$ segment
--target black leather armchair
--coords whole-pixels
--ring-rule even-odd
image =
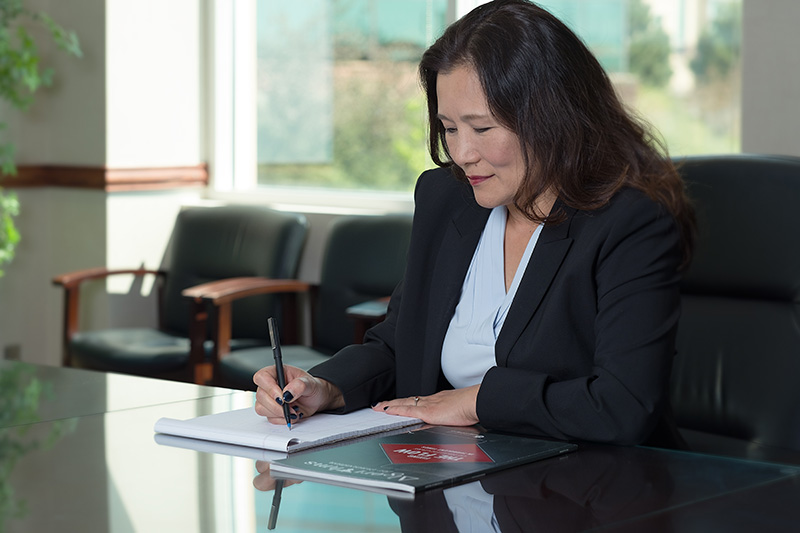
[[[257,206],[189,207],[180,212],[175,223],[166,270],[130,269],[113,270],[99,268],[59,275],[52,282],[64,288],[64,365],[189,381],[205,382],[210,376],[200,371],[212,349],[205,325],[206,309],[196,306],[181,293],[188,288],[214,280],[246,276],[294,279],[309,227],[304,216],[280,212]],[[83,283],[122,273],[157,276],[159,284],[158,328],[119,328],[96,331],[80,331],[78,320],[80,287]],[[231,349],[269,344],[262,317],[282,314],[280,303],[274,296],[263,296],[236,303],[236,318],[230,327]],[[192,335],[200,349],[190,361],[190,339]]]
[[[402,278],[411,230],[412,215],[386,215],[382,216],[347,216],[337,219],[331,227],[323,258],[320,283],[307,286],[309,292],[311,335],[311,346],[284,342],[282,349],[283,363],[307,369],[324,360],[343,347],[352,343],[356,325],[345,310],[357,304],[381,298],[390,294]],[[259,369],[272,363],[272,355],[268,347],[237,350],[233,351],[224,346],[224,337],[217,335],[221,342],[213,349],[218,359],[214,375],[218,377],[215,384],[248,390],[254,390],[252,376]],[[225,303],[258,293],[297,292],[304,288],[296,284],[280,287],[266,280],[262,283],[254,279],[248,291],[225,291],[212,285],[190,293],[199,302],[209,302],[216,308]],[[224,331],[227,324],[223,321],[217,321],[215,329]],[[266,331],[266,315],[260,317],[262,327]],[[373,317],[374,322],[381,317]]]
[[[695,257],[682,282],[682,309],[671,388],[672,402],[680,429],[692,450],[747,458],[800,464],[800,388],[797,384],[800,373],[800,219],[795,214],[800,198],[800,158],[752,155],[692,157],[677,162],[698,212],[699,236]]]

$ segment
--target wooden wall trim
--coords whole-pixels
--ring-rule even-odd
[[[122,168],[46,165],[24,165],[18,167],[16,176],[0,177],[0,185],[11,188],[24,187],[71,187],[97,189],[110,192],[162,190],[192,187],[203,187],[208,185],[208,169],[206,164],[192,166],[136,168]]]

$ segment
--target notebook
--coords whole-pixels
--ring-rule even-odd
[[[394,416],[368,409],[364,409],[343,415],[320,413],[293,424],[291,431],[284,425],[275,425],[256,413],[253,407],[241,409],[184,420],[161,418],[155,424],[154,429],[157,433],[289,453],[327,444],[416,425],[422,425],[422,420],[415,418]]]

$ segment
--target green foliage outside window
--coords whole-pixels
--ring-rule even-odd
[[[731,5],[724,5],[710,26],[703,31],[698,40],[697,53],[689,64],[698,81],[702,84],[708,85],[716,81],[726,80],[738,65],[741,51],[741,9]]]
[[[695,98],[698,103],[699,112],[710,131],[719,136],[728,136],[739,133],[741,127],[738,113],[733,113],[731,104],[740,102],[741,56],[741,6],[734,4],[723,4],[698,38],[697,49],[689,65],[696,81]]]
[[[15,109],[26,111],[33,102],[35,94],[40,88],[50,86],[53,81],[53,69],[44,67],[40,63],[40,56],[33,36],[25,25],[38,25],[43,27],[50,35],[58,48],[71,55],[81,57],[81,51],[76,33],[64,29],[45,13],[32,11],[25,8],[23,0],[0,0],[0,100]],[[13,259],[16,246],[20,238],[13,219],[19,214],[19,204],[15,194],[4,192],[0,187],[0,277],[4,274],[2,267]],[[15,147],[12,142],[0,142],[0,175],[16,175],[15,154]],[[0,134],[8,127],[4,122],[0,122]]]
[[[259,37],[260,98],[264,105],[259,111],[258,182],[279,185],[393,191],[410,191],[419,173],[431,166],[426,147],[426,109],[417,77],[417,65],[425,48],[444,28],[447,0],[340,0],[291,6],[260,0],[258,20],[265,21]]]
[[[642,0],[631,0],[629,5],[628,20],[630,37],[629,52],[629,70],[636,75],[643,84],[655,87],[663,87],[669,82],[672,72],[669,62],[670,50],[670,45],[668,36],[658,21],[651,16],[650,9]]]
[[[410,190],[419,173],[426,167],[425,114],[423,107],[423,98],[416,82],[416,62],[372,62],[374,76],[380,76],[381,83],[365,83],[357,76],[343,76],[338,83],[334,104],[334,164],[338,171],[341,182],[355,188],[386,190]]]
[[[329,163],[311,164],[259,165],[259,181],[277,185],[293,185],[393,191],[411,190],[419,173],[432,165],[427,154],[426,143],[426,111],[423,97],[416,80],[416,63],[385,61],[355,61],[350,64],[355,65],[363,74],[353,74],[345,61],[336,66],[333,106],[333,142],[332,159]]]

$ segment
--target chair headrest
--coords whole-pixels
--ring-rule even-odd
[[[800,206],[800,157],[738,154],[714,156],[695,156],[675,160],[697,211],[699,231],[697,245],[692,263],[685,274],[682,289],[685,293],[716,294],[797,302],[800,296],[800,218],[797,214]]]

